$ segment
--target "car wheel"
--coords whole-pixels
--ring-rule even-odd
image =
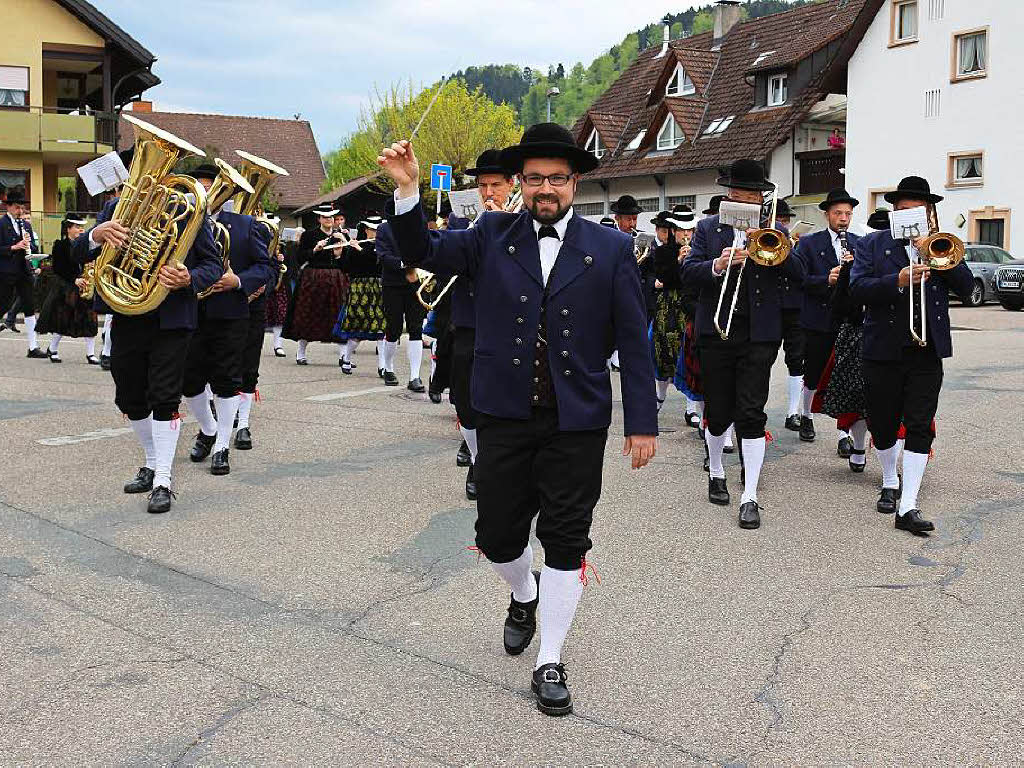
[[[1011,311],[1020,311],[1024,308],[1024,304],[1020,303],[1016,303],[1007,301],[1000,301],[1001,304],[1004,309]]]
[[[977,307],[984,304],[985,298],[984,286],[981,280],[975,278],[973,285],[972,291],[966,304],[972,307]]]

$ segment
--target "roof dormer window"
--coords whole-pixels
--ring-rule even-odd
[[[668,114],[657,136],[657,150],[674,150],[684,141],[685,137],[681,128],[676,121],[672,114]]]
[[[641,145],[646,134],[646,130],[641,130],[627,146],[627,150],[637,150]]]
[[[711,122],[705,130],[703,135],[708,135],[719,134],[725,131],[731,124],[735,118],[735,115],[731,115],[723,118],[717,119]]]
[[[683,96],[695,94],[696,89],[691,79],[680,64],[677,64],[675,70],[666,87],[665,96]]]
[[[585,146],[586,150],[592,153],[596,158],[601,159],[604,155],[606,151],[605,147],[602,144],[596,129],[593,129]]]
[[[768,79],[767,102],[767,106],[777,106],[785,104],[788,99],[788,77],[785,73],[773,75]]]

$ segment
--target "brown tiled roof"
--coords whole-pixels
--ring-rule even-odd
[[[271,194],[276,194],[280,207],[291,210],[297,208],[319,193],[325,179],[323,164],[309,121],[206,114],[155,112],[149,113],[141,112],[133,116],[168,131],[202,149],[217,149],[229,163],[236,164],[235,149],[241,149],[276,163],[288,171],[290,175],[275,180]],[[134,141],[134,131],[128,121],[120,122],[119,141],[121,150],[130,147]]]
[[[619,114],[590,110],[587,114],[592,127],[596,129],[604,147],[609,150],[614,150],[619,144],[622,138],[623,132],[630,119],[629,114]],[[583,138],[584,142],[588,138],[589,134]]]
[[[744,157],[764,160],[774,148],[789,138],[791,130],[804,119],[811,106],[827,94],[825,79],[844,66],[884,0],[828,0],[737,24],[715,50],[710,32],[669,43],[673,56],[662,56],[660,46],[647,49],[592,106],[590,112],[630,115],[621,146],[605,155],[597,169],[586,176],[588,180],[718,168]],[[767,66],[775,68],[799,61],[833,41],[843,39],[836,58],[784,106],[754,109],[754,89],[748,75],[759,55],[774,50]],[[684,130],[686,139],[676,151],[649,153],[667,109],[671,111]],[[698,90],[694,96],[664,97],[664,88],[677,60],[682,63]],[[703,132],[712,121],[736,116],[724,133],[705,136]],[[647,131],[642,147],[635,151],[625,149],[641,129]],[[586,118],[575,125],[578,140],[585,141],[582,131]]]
[[[322,203],[333,203],[359,189],[372,180],[378,177],[380,173],[375,173],[356,178],[338,187],[333,188],[327,192],[320,195],[313,199],[305,201],[295,211],[295,215],[300,215],[310,210],[314,207]]]

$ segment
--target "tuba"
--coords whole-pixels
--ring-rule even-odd
[[[287,268],[283,262],[277,262],[276,257],[280,240],[280,225],[270,220],[267,216],[262,203],[263,195],[278,176],[290,176],[288,171],[265,159],[240,150],[234,150],[241,159],[239,173],[248,181],[252,188],[251,192],[237,192],[232,198],[235,212],[255,217],[267,227],[271,235],[268,252],[279,271],[276,288],[279,289]],[[256,291],[249,298],[250,302],[259,296],[265,289]]]
[[[237,189],[252,193],[252,187],[234,168],[220,158],[216,158],[215,163],[219,170],[219,175],[213,182],[210,189],[207,193],[207,202],[208,210],[212,212],[218,212],[224,204],[235,195]],[[225,273],[230,269],[230,235],[227,227],[214,220],[214,239],[220,253],[222,262],[222,268]],[[198,299],[206,299],[213,291],[213,285],[197,294]]]
[[[128,177],[111,218],[130,230],[126,241],[120,248],[105,242],[93,266],[95,289],[107,305],[116,312],[125,315],[140,315],[152,311],[166,298],[168,291],[157,279],[158,272],[167,263],[182,265],[204,221],[206,194],[202,185],[190,176],[170,173],[180,158],[188,154],[204,157],[205,152],[167,132],[126,114],[121,117],[133,125],[136,131],[135,150]]]
[[[929,233],[921,242],[916,250],[919,262],[927,265],[931,270],[944,271],[952,269],[961,263],[965,254],[964,242],[953,234],[939,231],[937,212],[934,204],[927,204],[927,216]],[[925,280],[919,281],[918,300],[916,302],[913,281],[910,286],[909,297],[909,327],[912,338],[921,347],[927,347],[927,301]],[[919,326],[914,323],[915,303],[919,307]]]

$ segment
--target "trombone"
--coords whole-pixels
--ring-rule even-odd
[[[751,260],[762,266],[771,267],[780,265],[787,259],[792,249],[792,241],[787,237],[775,229],[778,197],[776,188],[773,195],[769,222],[767,228],[759,228],[750,233],[747,244],[748,256],[740,265],[729,311],[728,320],[724,329],[720,326],[719,318],[728,285],[730,269],[736,250],[741,246],[746,235],[743,231],[735,230],[733,244],[731,248],[715,313],[714,325],[723,341],[728,339],[738,300],[744,268],[747,260]]]
[[[953,234],[939,231],[937,212],[934,204],[927,204],[929,234],[920,242],[920,249],[912,245],[911,269],[915,262],[927,265],[930,270],[945,271],[955,268],[963,260],[965,253],[963,241]],[[913,271],[911,271],[911,281],[908,304],[910,334],[919,347],[927,347],[927,309],[926,282],[923,278],[919,281],[918,298],[916,303],[913,281]],[[919,308],[919,331],[915,323],[914,314],[915,302]]]

